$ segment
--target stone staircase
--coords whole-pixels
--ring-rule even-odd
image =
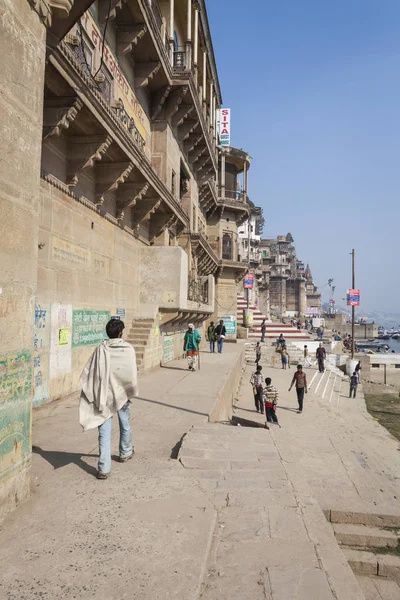
[[[138,370],[139,374],[144,372],[144,358],[146,350],[149,344],[155,323],[153,319],[139,319],[133,321],[127,337],[126,336],[126,341],[132,344],[135,348]]]
[[[249,334],[249,339],[261,339],[261,324],[263,320],[266,320],[266,329],[265,340],[278,338],[282,332],[286,340],[292,339],[301,340],[309,340],[311,339],[307,331],[294,329],[290,324],[280,324],[282,323],[268,321],[266,315],[261,312],[256,306],[250,304],[249,308],[253,314],[253,326]],[[239,294],[237,298],[237,323],[240,324],[243,322],[243,310],[247,309],[247,301],[244,296]]]
[[[400,515],[380,515],[335,511],[330,511],[329,515],[335,536],[349,564],[356,576],[367,600],[394,600],[400,599]]]
[[[348,386],[349,378],[339,369],[327,361],[325,363],[325,373],[318,373],[316,361],[312,358],[315,364],[311,367],[305,368],[308,382],[308,389],[314,393],[319,400],[336,407],[343,402],[343,395],[348,394]],[[272,340],[268,340],[265,344],[261,344],[261,360],[259,364],[265,367],[279,368],[281,364],[280,354],[276,352],[275,344],[273,344]],[[287,346],[290,358],[291,372],[294,372],[296,365],[304,363],[303,352],[303,348],[298,348],[288,342]],[[245,343],[245,355],[246,363],[250,365],[255,365],[256,341]]]

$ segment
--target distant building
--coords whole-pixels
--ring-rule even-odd
[[[293,237],[290,232],[285,236],[277,236],[277,238],[260,240],[261,262],[261,273],[259,279],[260,303],[268,317],[272,314],[284,317],[299,315],[303,317],[308,313],[307,308],[316,307],[320,313],[321,302],[320,295],[313,283],[309,265],[306,270],[302,261],[297,258]]]
[[[321,312],[321,295],[318,291],[318,287],[314,285],[311,270],[308,264],[305,271],[306,287],[306,315],[310,316],[319,315]]]

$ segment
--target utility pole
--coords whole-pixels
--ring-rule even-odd
[[[248,225],[248,270],[250,274],[251,255],[250,252],[251,226],[251,210],[249,214]],[[249,310],[250,302],[250,289],[247,289],[247,310]]]
[[[355,339],[354,340],[355,332],[355,307],[353,304],[352,309],[352,337],[351,354],[351,358],[354,359],[354,355]],[[352,288],[354,291],[355,287],[355,250],[353,249],[351,254],[352,256]]]

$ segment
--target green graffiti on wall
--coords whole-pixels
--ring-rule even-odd
[[[30,421],[33,384],[32,372],[33,368],[32,355],[28,349],[0,356],[0,475],[17,465],[30,454]]]
[[[23,350],[18,352],[8,354],[0,357],[0,403],[9,400],[17,400],[22,399],[31,394],[32,388],[32,359],[30,350]]]
[[[73,310],[73,322],[72,347],[87,346],[100,344],[103,340],[107,338],[105,331],[105,327],[110,318],[110,311],[96,310]]]

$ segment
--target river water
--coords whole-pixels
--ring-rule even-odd
[[[389,352],[391,352],[393,349],[396,353],[400,353],[400,340],[391,338],[388,340],[376,340],[380,342],[380,343],[387,344],[391,347],[390,348]]]

